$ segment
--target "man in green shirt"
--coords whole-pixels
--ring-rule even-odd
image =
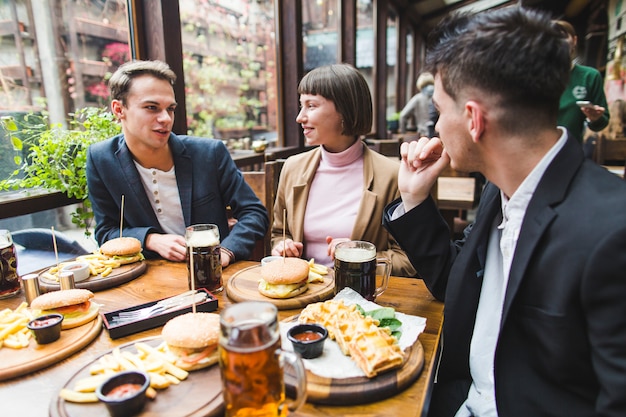
[[[561,20],[556,22],[568,39],[571,48],[572,68],[569,82],[560,99],[559,110],[557,121],[558,125],[566,127],[572,136],[582,144],[585,125],[592,131],[600,131],[607,126],[610,117],[604,89],[602,75],[594,68],[577,64],[574,60],[577,54],[577,36],[572,25],[567,22]],[[588,105],[577,105],[581,101],[588,101]]]

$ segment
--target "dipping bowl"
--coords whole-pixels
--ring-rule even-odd
[[[74,282],[80,282],[86,280],[90,275],[89,265],[85,262],[81,262],[77,261],[78,262],[72,262],[65,265],[60,270],[67,272],[72,272],[74,276]]]
[[[60,314],[50,314],[48,315],[41,316],[30,321],[27,326],[31,331],[35,339],[38,344],[47,344],[55,341],[60,338],[62,323],[64,316]]]
[[[112,376],[96,388],[96,394],[99,400],[105,404],[109,412],[112,417],[118,417],[131,416],[139,413],[144,407],[146,400],[146,391],[150,383],[150,378],[145,372],[133,370],[118,373]]]
[[[324,326],[317,324],[298,324],[288,330],[287,335],[288,340],[292,343],[295,352],[299,353],[304,359],[312,359],[318,357],[322,354],[325,341],[328,336],[328,331]]]

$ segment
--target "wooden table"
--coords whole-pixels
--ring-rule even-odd
[[[437,349],[442,323],[443,305],[432,297],[421,280],[416,279],[392,277],[386,292],[376,300],[379,304],[393,307],[398,311],[427,318],[426,329],[419,339],[424,349],[425,363],[419,379],[411,386],[402,392],[385,400],[369,404],[353,406],[325,406],[306,403],[296,415],[305,417],[310,416],[421,416],[433,377],[435,353]],[[79,369],[116,346],[139,339],[160,334],[161,328],[157,328],[112,341],[105,329],[87,348],[55,365],[28,375],[0,383],[0,403],[2,407],[1,415],[47,416],[50,403],[63,384]],[[162,298],[187,290],[187,273],[185,264],[157,260],[148,262],[148,268],[145,274],[127,283],[112,289],[96,292],[94,300],[104,306],[100,310],[104,313]],[[225,269],[223,274],[225,281],[236,272],[256,264],[252,262],[239,262]],[[17,307],[23,300],[23,294],[13,298],[0,300],[0,309]],[[220,310],[232,303],[223,292],[217,295]],[[299,310],[284,310],[279,312],[281,319],[297,314]],[[0,364],[2,360],[2,352],[0,348]]]

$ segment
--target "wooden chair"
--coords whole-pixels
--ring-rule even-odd
[[[369,148],[385,156],[399,158],[400,156],[400,146],[402,142],[402,137],[397,137],[393,138],[378,139],[372,138],[366,138],[365,141]]]
[[[258,242],[252,255],[251,260],[260,261],[261,258],[270,254],[271,250],[271,227],[273,223],[273,208],[276,196],[280,173],[285,160],[274,160],[265,162],[263,171],[250,171],[242,172],[244,179],[267,209],[269,220],[269,228],[263,240]]]
[[[597,135],[596,144],[594,152],[594,160],[599,164],[604,165],[608,163],[612,164],[626,162],[626,137],[619,136],[614,139],[609,139],[603,134]]]

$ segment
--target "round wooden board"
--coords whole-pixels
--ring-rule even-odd
[[[99,275],[91,276],[87,279],[83,281],[75,283],[75,288],[80,288],[87,289],[94,292],[110,288],[130,281],[144,273],[148,265],[143,261],[130,264],[124,265],[114,269],[108,276],[104,277]],[[41,291],[46,292],[59,290],[59,283],[44,277],[43,272],[39,274],[39,282]]]
[[[400,392],[409,386],[419,377],[424,365],[424,350],[419,340],[405,351],[405,361],[401,367],[381,374],[371,379],[364,376],[340,379],[322,377],[307,370],[307,402],[319,404],[336,405],[352,405],[368,403],[385,399]],[[286,385],[287,391],[291,396],[295,394],[294,375],[289,373],[289,369],[286,369]]]
[[[260,273],[261,265],[256,265],[242,270],[233,275],[225,284],[226,293],[229,298],[236,302],[249,301],[267,301],[273,303],[279,310],[303,308],[311,303],[323,301],[333,296],[334,290],[334,271],[330,270],[328,274],[324,276],[324,283],[310,283],[307,291],[300,295],[292,298],[284,299],[275,299],[267,297],[259,293],[258,288],[258,282],[261,277]]]
[[[34,339],[31,339],[29,346],[26,348],[16,350],[7,348],[2,348],[0,355],[2,359],[0,363],[0,381],[24,375],[41,369],[54,364],[64,359],[83,348],[96,338],[102,330],[102,319],[99,315],[96,319],[82,326],[62,331],[60,339],[52,343],[44,345],[38,345]]]
[[[221,416],[224,411],[221,377],[218,364],[207,368],[190,372],[188,378],[177,385],[172,385],[165,389],[157,390],[156,400],[148,400],[143,411],[136,416],[149,416],[206,417]],[[91,403],[83,404],[66,402],[57,395],[50,404],[50,417],[109,417],[110,415],[103,403]],[[89,369],[92,364],[100,358],[78,370],[61,388],[72,389],[77,380],[90,376]],[[134,344],[140,341],[157,347],[163,340],[158,336],[135,341],[119,347],[122,351],[127,350],[135,352]]]

